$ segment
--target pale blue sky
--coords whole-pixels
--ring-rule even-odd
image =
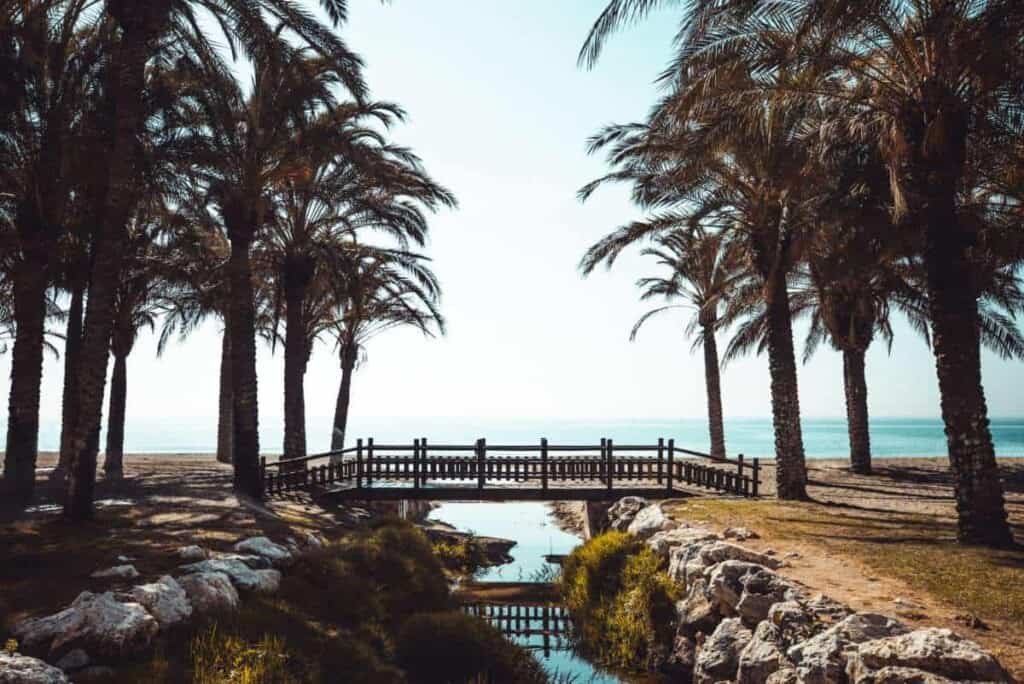
[[[643,310],[632,282],[644,272],[640,258],[626,257],[612,271],[581,280],[575,266],[586,247],[618,224],[637,216],[624,190],[604,190],[584,206],[575,199],[576,189],[604,171],[603,159],[585,156],[585,139],[603,124],[640,118],[657,95],[653,81],[669,53],[673,14],[666,12],[615,38],[594,72],[576,69],[576,52],[604,0],[523,0],[519,2],[452,0],[398,0],[384,7],[374,0],[355,0],[345,37],[368,61],[367,76],[376,97],[400,102],[410,113],[410,124],[396,130],[394,138],[418,151],[435,177],[457,192],[462,207],[433,220],[430,250],[445,291],[443,306],[451,328],[447,338],[430,341],[408,331],[391,331],[370,343],[368,364],[356,374],[352,411],[357,416],[417,416],[637,418],[705,417],[702,356],[690,354],[679,317],[651,321],[634,344],[627,341],[630,327]],[[216,415],[219,330],[211,323],[183,345],[174,345],[158,360],[151,336],[141,340],[129,361],[129,418]],[[875,416],[937,416],[939,409],[933,361],[929,350],[901,323],[891,358],[878,344],[868,360],[870,409]],[[801,407],[806,416],[844,416],[840,357],[824,347],[800,372]],[[766,359],[744,359],[725,369],[723,377],[725,412],[729,417],[770,415]],[[985,353],[984,377],[991,415],[1020,415],[1024,364],[1003,362]],[[305,384],[309,416],[331,414],[340,373],[332,350],[324,345],[314,352]],[[282,411],[282,357],[259,349],[260,422],[278,421]],[[46,359],[41,416],[48,425],[59,419],[61,362]],[[0,357],[0,377],[8,382],[10,354]]]

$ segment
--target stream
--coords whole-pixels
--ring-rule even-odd
[[[548,554],[566,555],[583,541],[579,537],[561,529],[547,504],[536,502],[465,503],[453,502],[442,504],[430,513],[429,518],[447,523],[462,531],[514,540],[518,543],[511,550],[512,562],[500,566],[482,569],[475,578],[483,582],[526,582],[547,581],[558,568],[544,560]],[[556,681],[565,684],[613,684],[630,681],[599,669],[574,652],[569,638],[549,635],[545,638],[541,632],[550,632],[553,624],[557,632],[558,620],[550,616],[550,610],[559,611],[558,606],[547,611],[537,606],[491,606],[484,608],[488,615],[508,615],[499,625],[510,639],[530,649]]]

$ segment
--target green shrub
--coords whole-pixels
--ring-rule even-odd
[[[496,629],[479,618],[456,612],[418,614],[410,618],[400,631],[396,655],[399,664],[406,672],[410,682],[417,684],[463,684],[469,682],[484,682],[528,684],[546,682],[547,678],[540,665],[528,651],[510,642]]]
[[[585,653],[609,666],[630,669],[646,669],[654,665],[657,658],[667,650],[673,636],[675,615],[674,606],[678,591],[665,572],[663,560],[636,538],[619,532],[610,532],[592,539],[572,552],[563,565],[559,588],[565,604],[573,616],[577,640]]]
[[[459,575],[472,575],[487,563],[487,558],[481,545],[473,537],[468,539],[447,541],[441,540],[434,542],[433,547],[434,553],[447,571]]]

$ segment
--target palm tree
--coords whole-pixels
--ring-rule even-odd
[[[300,131],[293,145],[308,148],[300,168],[285,179],[276,196],[274,217],[261,238],[259,255],[277,275],[278,291],[275,299],[283,304],[285,316],[285,402],[284,459],[301,458],[306,452],[303,379],[313,340],[310,336],[312,321],[306,320],[311,284],[319,277],[330,276],[332,261],[348,258],[343,253],[366,231],[383,232],[404,248],[411,242],[423,246],[428,228],[426,212],[456,205],[451,193],[431,180],[422,167],[418,158],[406,149],[387,144],[379,132],[368,125],[372,120],[389,126],[404,116],[400,108],[384,103],[350,103],[322,114]]]
[[[685,336],[694,338],[691,350],[703,347],[711,452],[712,457],[722,458],[726,456],[718,354],[716,334],[720,324],[720,307],[729,300],[741,275],[742,260],[738,249],[727,243],[723,233],[708,233],[698,225],[692,231],[681,225],[675,231],[659,236],[653,240],[655,246],[642,250],[641,255],[653,257],[658,265],[667,268],[666,276],[642,278],[637,284],[642,290],[641,300],[662,298],[669,303],[646,312],[632,328],[630,339],[635,339],[642,325],[653,316],[676,309],[692,310],[693,314],[685,329]],[[602,252],[600,244],[590,250],[580,264],[586,276],[601,262],[594,258]],[[614,253],[608,253],[603,258],[610,268],[614,260]],[[626,231],[650,232],[647,227],[633,226]]]
[[[17,238],[10,270],[15,324],[4,477],[13,499],[24,506],[33,498],[38,443],[39,405],[48,289],[54,276],[53,269],[70,202],[71,176],[67,169],[72,136],[102,53],[99,25],[87,17],[88,2],[47,2],[7,3],[0,11],[0,39],[5,67],[5,102],[0,113],[0,167],[4,177],[1,183]]]
[[[423,258],[414,254],[369,248],[351,251],[347,258],[337,263],[337,276],[333,280],[342,286],[330,315],[323,323],[336,342],[342,372],[332,429],[331,450],[344,449],[353,374],[369,340],[387,329],[410,325],[430,337],[435,329],[444,335],[444,320],[438,308],[440,293],[439,284]]]
[[[742,109],[706,109],[693,87],[678,83],[677,90],[662,101],[645,124],[609,127],[591,140],[591,151],[608,148],[608,158],[616,170],[580,190],[584,200],[599,186],[608,182],[632,182],[634,201],[650,209],[667,208],[655,220],[627,227],[612,233],[592,248],[593,259],[601,258],[678,225],[704,225],[709,232],[725,232],[742,253],[746,270],[755,277],[756,289],[766,306],[771,396],[777,460],[777,495],[785,499],[806,499],[806,469],[801,429],[796,369],[787,278],[798,259],[799,249],[807,231],[806,206],[812,186],[807,176],[809,151],[802,134],[807,120],[804,109],[786,107],[784,103],[763,99]],[[733,74],[732,78],[744,82],[746,76]]]
[[[79,370],[77,415],[68,448],[71,454],[65,515],[73,519],[91,518],[96,456],[109,349],[114,320],[117,282],[127,240],[127,227],[133,210],[132,197],[139,162],[137,142],[146,126],[147,64],[156,57],[167,58],[161,51],[196,57],[211,70],[221,62],[202,26],[196,19],[197,10],[208,12],[224,33],[232,53],[243,48],[248,56],[269,59],[295,42],[309,46],[334,63],[349,89],[360,97],[364,89],[360,74],[360,61],[326,26],[289,0],[110,0],[104,4],[105,15],[118,29],[110,48],[109,106],[114,115],[105,157],[104,198],[85,319]],[[233,260],[232,299],[239,311],[232,312],[231,325],[238,341],[232,349],[237,364],[233,377],[236,387],[235,445],[244,458],[236,460],[236,486],[245,493],[259,497],[257,418],[256,414],[254,328],[249,284],[248,251],[252,233],[258,228],[258,206],[233,201],[226,213],[233,216],[232,243],[238,237],[238,254]],[[345,3],[339,0],[321,0],[333,24],[345,19]]]

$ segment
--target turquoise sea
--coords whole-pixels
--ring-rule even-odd
[[[491,443],[533,443],[546,436],[552,443],[597,444],[603,436],[620,443],[654,443],[659,437],[674,438],[678,446],[700,451],[708,450],[707,423],[699,419],[612,419],[608,420],[445,418],[353,418],[349,431],[350,438],[373,437],[377,442],[408,443],[421,436],[435,443],[471,443],[483,436]],[[212,452],[216,442],[216,417],[132,418],[130,410],[126,431],[127,452]],[[942,421],[928,418],[876,418],[871,421],[872,453],[877,457],[930,457],[946,455]],[[725,420],[727,450],[730,455],[770,458],[774,455],[772,426],[769,418],[737,418]],[[808,458],[844,458],[849,455],[845,420],[840,418],[805,418],[802,425],[805,448]],[[991,428],[998,456],[1024,458],[1024,417],[991,419]],[[310,453],[327,450],[329,443],[331,418],[327,417],[308,417],[307,437]],[[282,440],[282,419],[268,416],[261,419],[261,447],[267,453],[280,453]],[[59,440],[59,425],[54,421],[43,421],[39,442],[42,450],[56,450]],[[6,426],[0,423],[2,434],[6,434]]]

